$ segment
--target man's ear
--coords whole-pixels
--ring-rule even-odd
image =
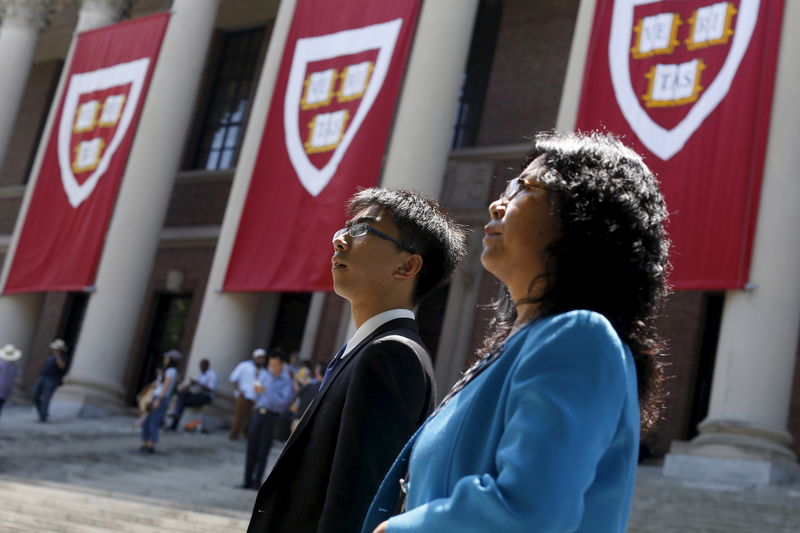
[[[397,278],[414,278],[422,268],[423,260],[420,254],[410,254],[405,260],[402,265],[395,270],[394,275]]]

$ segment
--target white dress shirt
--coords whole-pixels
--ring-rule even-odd
[[[381,326],[392,320],[403,318],[415,319],[415,314],[410,309],[392,309],[380,313],[372,317],[366,321],[358,328],[353,336],[347,343],[341,358],[344,359],[357,345]]]
[[[255,400],[254,382],[256,379],[257,369],[255,363],[251,360],[240,362],[234,369],[229,378],[230,382],[238,382],[237,396],[239,394],[243,395],[246,399]]]

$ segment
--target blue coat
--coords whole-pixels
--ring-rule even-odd
[[[534,322],[510,337],[500,358],[470,383],[412,437],[379,488],[362,529],[368,533],[395,510],[400,480],[408,472],[407,512],[390,518],[388,532],[523,532],[527,533],[600,532],[605,533],[624,532],[630,511],[635,480],[639,440],[639,412],[635,368],[631,353],[605,317],[591,311],[573,311]]]

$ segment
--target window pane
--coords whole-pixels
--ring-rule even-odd
[[[212,149],[221,149],[223,146],[223,142],[225,134],[225,127],[221,127],[215,132],[211,146]]]
[[[234,151],[229,149],[227,149],[222,152],[218,167],[220,169],[226,169],[231,167],[233,159]]]
[[[227,133],[225,143],[225,148],[231,148],[235,149],[237,145],[238,136],[240,128],[239,126],[230,126]]]
[[[230,118],[230,122],[238,124],[243,121],[247,105],[247,99],[243,98],[239,100],[235,110]]]
[[[209,153],[207,161],[205,167],[206,170],[216,170],[218,167],[220,152],[215,150]]]

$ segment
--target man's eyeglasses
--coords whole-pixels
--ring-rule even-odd
[[[354,238],[365,236],[368,233],[372,233],[378,237],[392,242],[402,249],[410,253],[414,254],[416,253],[413,248],[390,236],[370,226],[366,223],[361,222],[353,224],[349,227],[342,228],[335,232],[333,236],[333,241],[346,234]]]

